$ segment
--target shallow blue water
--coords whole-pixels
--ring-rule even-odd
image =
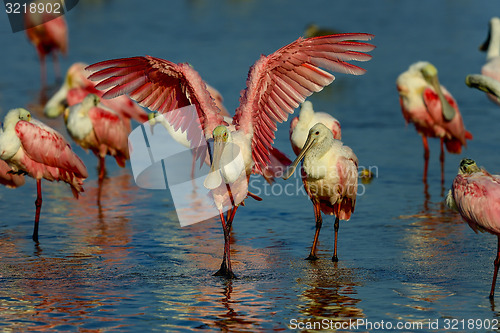
[[[476,234],[455,214],[444,207],[443,198],[464,155],[475,159],[493,173],[499,173],[498,137],[500,109],[479,92],[464,85],[465,75],[479,72],[486,56],[477,49],[486,37],[488,20],[500,9],[495,1],[466,0],[454,1],[343,1],[244,1],[147,1],[81,1],[67,16],[70,33],[69,55],[60,62],[64,72],[76,60],[90,63],[113,58],[148,54],[177,62],[189,62],[224,95],[226,108],[235,110],[249,67],[262,54],[268,54],[299,37],[310,22],[344,32],[367,32],[375,34],[373,60],[361,65],[369,71],[362,77],[339,75],[333,84],[310,98],[317,110],[329,112],[342,122],[343,141],[355,151],[362,166],[374,170],[377,177],[369,184],[364,184],[351,220],[340,224],[338,264],[332,264],[333,220],[326,218],[320,238],[318,262],[305,261],[315,231],[311,201],[301,195],[279,193],[286,183],[280,180],[275,187],[261,187],[264,202],[249,201],[238,211],[233,227],[232,260],[238,279],[230,281],[211,276],[221,262],[223,239],[218,219],[180,228],[169,191],[139,189],[134,182],[129,164],[124,170],[108,158],[108,176],[99,189],[95,157],[72,145],[88,167],[90,175],[85,184],[85,195],[76,202],[65,184],[43,182],[44,197],[38,246],[31,239],[36,187],[32,179],[16,191],[0,187],[0,331],[75,331],[94,332],[117,331],[281,331],[324,320],[340,323],[360,319],[376,323],[421,323],[423,329],[407,328],[401,331],[451,331],[444,325],[457,323],[457,331],[467,331],[467,319],[499,320],[499,307],[487,300],[497,243],[494,235]],[[422,182],[423,154],[421,140],[411,125],[404,127],[395,86],[396,77],[416,60],[428,60],[437,66],[441,81],[458,101],[467,129],[475,136],[462,155],[446,155],[446,187],[441,187],[437,140],[430,140],[431,155],[427,188]],[[1,14],[0,43],[4,48],[0,55],[0,116],[15,107],[27,107],[36,116],[66,135],[62,120],[43,120],[40,103],[39,62],[23,32],[12,34],[5,14]],[[277,132],[276,146],[292,157],[287,122]],[[49,60],[49,95],[57,88]],[[368,331],[371,327],[359,326],[356,331]]]

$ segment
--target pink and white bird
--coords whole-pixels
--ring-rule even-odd
[[[321,123],[331,130],[335,139],[341,140],[341,127],[339,121],[328,113],[322,112],[314,112],[313,105],[310,101],[305,101],[302,105],[300,110],[299,117],[295,117],[291,122],[289,135],[292,148],[295,154],[298,155],[305,143],[309,133],[310,128],[317,123]]]
[[[72,150],[69,144],[61,134],[39,121],[32,118],[30,112],[21,108],[9,110],[5,117],[3,127],[3,131],[0,135],[0,158],[8,163],[14,172],[24,173],[36,179],[37,185],[37,198],[35,202],[36,209],[33,240],[38,242],[38,228],[40,212],[42,203],[41,184],[41,179],[63,181],[69,184],[76,199],[83,190],[83,181],[88,175],[85,165]]]
[[[489,31],[488,36],[486,41],[481,45],[480,50],[487,52],[486,61],[485,65],[482,66],[481,73],[483,75],[491,78],[499,82],[500,82],[500,18],[496,17],[490,18],[489,27]],[[497,97],[490,93],[488,93],[488,97],[497,104],[500,105],[500,101]]]
[[[440,85],[438,78],[438,73],[436,68],[429,62],[420,61],[411,65],[408,70],[399,75],[396,82],[401,107],[403,115],[407,123],[413,123],[417,131],[422,137],[424,149],[424,161],[425,159],[423,181],[427,182],[427,175],[429,155],[429,150],[427,137],[435,137],[440,138],[441,148],[440,160],[441,164],[441,175],[442,183],[444,183],[444,144],[448,152],[457,154],[461,152],[462,146],[466,147],[466,139],[472,139],[471,133],[465,130],[462,117],[455,100],[445,87]]]
[[[478,167],[474,160],[468,159],[463,159],[460,163],[458,173],[453,182],[452,187],[447,196],[446,201],[449,207],[458,211],[463,218],[475,232],[482,231],[486,231],[497,236],[498,240],[498,249],[496,258],[494,262],[494,272],[491,289],[489,296],[493,300],[498,271],[500,266],[500,175],[492,175],[485,170]]]
[[[51,13],[34,11],[36,12],[27,11],[25,15],[25,24],[27,37],[36,49],[40,60],[41,72],[41,77],[42,87],[45,87],[46,83],[46,71],[45,56],[52,54],[56,75],[60,76],[57,57],[57,52],[60,52],[65,55],[67,54],[68,44],[68,31],[66,22],[63,15],[55,17],[55,15]]]
[[[89,149],[99,158],[99,180],[103,180],[106,173],[105,160],[106,155],[113,156],[120,167],[125,167],[125,162],[129,159],[128,138],[130,129],[125,120],[113,110],[100,103],[100,98],[96,95],[91,93],[86,96],[81,103],[73,105],[66,109],[64,116],[67,130],[74,141],[84,149]]]
[[[310,254],[306,259],[311,260],[316,260],[317,243],[322,223],[322,213],[329,215],[335,215],[334,229],[335,233],[333,261],[338,262],[337,249],[337,242],[339,226],[339,220],[349,220],[355,207],[358,179],[358,160],[352,149],[346,146],[339,140],[335,139],[331,130],[321,123],[317,123],[310,130],[305,144],[295,160],[282,178],[287,179],[292,176],[298,164],[303,160],[302,169],[302,178],[305,189],[313,204],[316,222],[316,230]]]
[[[44,115],[50,118],[55,118],[61,115],[65,111],[66,107],[81,103],[88,94],[94,94],[101,98],[103,92],[95,88],[95,83],[86,78],[90,73],[85,70],[86,64],[79,62],[71,65],[67,72],[63,83],[59,90],[52,96],[46,104],[44,110]],[[131,129],[130,120],[132,119],[140,123],[146,122],[148,118],[147,112],[126,96],[117,96],[116,98],[100,100],[102,104],[118,113],[127,123],[128,128]]]
[[[246,176],[245,183],[238,187],[238,193],[232,193],[233,197],[248,193],[248,179],[251,173],[262,173],[270,162],[270,152],[274,140],[277,122],[286,121],[289,114],[304,101],[306,97],[321,90],[334,80],[334,76],[320,67],[333,71],[354,74],[363,74],[366,70],[346,62],[351,60],[366,61],[372,57],[365,53],[374,49],[373,45],[355,40],[367,41],[374,35],[353,33],[305,39],[301,38],[267,56],[263,56],[251,67],[247,80],[247,88],[241,92],[240,103],[231,122],[235,129],[230,129],[207,89],[206,85],[197,72],[187,63],[176,64],[169,61],[148,56],[105,61],[86,67],[89,71],[97,72],[88,77],[93,80],[103,80],[95,86],[100,89],[109,89],[103,97],[113,97],[125,93],[145,107],[163,113],[192,104],[196,106],[201,126],[200,133],[190,133],[191,147],[200,147],[204,141],[214,138],[214,150],[212,155],[212,171],[205,181],[207,188],[229,187],[239,180],[242,173]],[[230,260],[229,233],[236,210],[240,204],[235,204],[225,219],[221,210],[220,215],[225,237],[224,255],[220,270],[215,274],[234,278]],[[222,159],[233,154],[236,145],[244,163],[232,165],[229,169]],[[223,204],[224,198],[215,203],[218,208]]]
[[[21,186],[25,184],[25,179],[24,175],[17,174],[13,173],[11,168],[10,167],[6,162],[0,159],[0,184],[1,184],[9,188],[16,188]],[[2,132],[0,128],[0,136]]]

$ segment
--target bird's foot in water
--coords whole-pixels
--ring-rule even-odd
[[[225,263],[223,263],[218,271],[213,274],[213,276],[219,276],[224,277],[228,279],[235,279],[237,278],[235,274],[234,274],[231,269],[230,271]]]
[[[318,260],[318,257],[315,255],[310,254],[306,259],[305,257],[305,260],[314,261]]]
[[[335,254],[332,258],[332,262],[338,262],[339,260],[337,256]]]

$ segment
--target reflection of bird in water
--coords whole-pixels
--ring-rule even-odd
[[[52,54],[57,77],[61,76],[57,58],[57,52],[61,52],[63,54],[67,54],[68,44],[68,36],[67,25],[63,15],[55,17],[55,14],[43,11],[43,12],[27,10],[25,17],[26,34],[29,40],[35,47],[40,60],[41,72],[41,77],[42,87],[45,87],[46,83],[46,71],[45,56]],[[42,3],[34,0],[33,4]]]
[[[13,173],[11,168],[10,167],[5,161],[0,159],[0,184],[1,184],[9,188],[15,188],[24,185],[25,181],[24,175],[18,174]],[[0,127],[0,136],[2,135],[3,131]]]
[[[417,131],[422,137],[424,149],[424,161],[425,159],[423,181],[427,182],[427,175],[429,155],[429,151],[427,137],[436,137],[440,138],[441,146],[441,152],[440,156],[441,166],[441,179],[444,184],[444,162],[445,158],[443,144],[449,153],[461,153],[462,146],[466,146],[466,139],[472,139],[471,133],[465,130],[464,124],[456,102],[452,96],[439,82],[437,69],[431,64],[427,62],[420,61],[411,65],[408,70],[398,76],[396,83],[403,115],[407,123],[413,123]]]
[[[125,167],[125,162],[129,159],[128,140],[128,135],[130,130],[125,121],[113,110],[100,103],[100,98],[96,95],[92,94],[88,94],[81,103],[72,106],[66,109],[64,116],[66,125],[68,132],[76,143],[85,149],[89,149],[99,158],[99,179],[103,179],[106,173],[105,162],[106,155],[113,156],[120,167]]]
[[[6,161],[15,172],[25,173],[37,180],[37,198],[35,202],[36,210],[33,240],[38,242],[38,225],[42,202],[41,187],[41,179],[63,181],[70,185],[74,196],[78,198],[79,192],[83,192],[83,180],[88,177],[85,165],[71,149],[69,144],[59,132],[32,118],[30,112],[24,109],[18,108],[9,111],[4,120],[3,131],[0,135],[0,158]]]
[[[324,36],[328,35],[337,34],[341,32],[333,29],[324,28],[320,28],[317,24],[309,24],[306,28],[304,32],[304,35],[306,38]]]
[[[92,93],[102,98],[102,91],[96,89],[94,83],[87,79],[88,72],[84,70],[87,64],[77,62],[70,66],[67,72],[63,83],[59,89],[49,100],[45,105],[44,110],[44,115],[50,118],[55,118],[63,114],[66,108],[82,102],[87,95]],[[119,96],[112,99],[101,99],[102,104],[120,115],[126,121],[130,131],[130,120],[132,119],[140,123],[148,121],[148,114],[138,105],[126,96]]]
[[[480,50],[487,52],[486,60],[486,64],[482,66],[481,74],[499,82],[500,82],[500,18],[496,17],[490,18],[489,27],[489,31],[487,40],[481,45]],[[498,97],[488,92],[488,96],[491,100],[500,105],[500,101]]]
[[[212,171],[206,178],[205,184],[208,189],[226,188],[226,196],[221,196],[221,201],[216,202],[224,231],[225,247],[221,269],[215,274],[230,277],[234,277],[230,262],[229,233],[235,213],[241,202],[233,201],[226,218],[220,208],[224,203],[226,197],[245,197],[248,192],[248,180],[251,173],[262,173],[270,161],[269,156],[278,122],[286,121],[289,114],[312,93],[319,91],[334,80],[334,76],[320,68],[352,74],[363,74],[364,70],[345,61],[352,60],[365,61],[372,58],[365,53],[373,49],[373,45],[350,40],[369,40],[374,36],[367,34],[345,34],[306,39],[301,38],[268,56],[263,56],[251,67],[247,80],[247,88],[241,93],[240,104],[232,120],[233,130],[229,128],[198,73],[189,64],[177,64],[161,59],[148,56],[105,61],[86,67],[91,71],[97,72],[89,77],[95,80],[102,80],[96,87],[104,89],[110,88],[103,96],[112,97],[126,93],[144,106],[163,113],[192,104],[196,106],[203,133],[192,133],[191,147],[200,147],[203,141],[213,138]],[[242,177],[247,179],[239,186],[237,194],[230,186]],[[227,160],[234,156],[243,158],[234,163],[224,164],[222,160]]]
[[[339,226],[339,220],[349,220],[355,206],[357,190],[358,174],[358,160],[352,149],[346,146],[339,140],[334,139],[331,130],[319,122],[310,129],[306,142],[295,160],[283,178],[288,179],[293,173],[299,162],[304,159],[302,166],[302,177],[305,189],[313,203],[316,222],[316,230],[312,247],[308,260],[317,260],[316,248],[322,223],[321,213],[336,216],[334,225],[335,235],[333,261],[338,261],[337,252],[337,242]]]
[[[494,272],[491,289],[489,296],[493,300],[497,275],[500,265],[500,175],[492,175],[483,169],[480,169],[474,161],[470,159],[463,159],[460,163],[458,174],[455,178],[446,199],[448,206],[458,211],[463,218],[474,231],[486,231],[497,236],[498,240],[498,249],[496,258],[494,262]]]

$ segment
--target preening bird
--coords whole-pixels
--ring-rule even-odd
[[[472,134],[466,130],[457,103],[450,93],[439,82],[437,69],[429,62],[420,61],[411,65],[408,70],[399,75],[396,82],[401,107],[403,115],[407,123],[413,123],[417,131],[422,137],[424,149],[424,170],[423,181],[427,182],[427,175],[429,155],[429,150],[427,138],[432,137],[440,138],[441,148],[440,158],[441,166],[441,179],[444,184],[444,162],[445,158],[443,145],[445,145],[448,152],[457,154],[461,152],[462,146],[466,147],[466,139],[472,139]]]
[[[460,163],[458,174],[453,181],[452,187],[447,196],[446,201],[449,207],[458,211],[463,218],[475,232],[480,231],[486,231],[497,236],[498,240],[498,246],[497,255],[494,264],[494,273],[489,297],[493,300],[498,271],[500,266],[500,175],[492,175],[485,170],[478,167],[475,161],[470,159],[463,159]]]
[[[28,175],[37,180],[37,198],[35,202],[36,209],[33,240],[38,242],[38,229],[40,213],[42,203],[41,184],[41,179],[63,181],[69,184],[76,199],[83,190],[83,180],[88,177],[87,170],[80,158],[73,152],[69,144],[60,133],[39,121],[32,118],[30,112],[21,108],[9,110],[5,117],[2,131],[0,135],[0,159],[6,161],[14,172]]]
[[[224,255],[220,270],[215,274],[233,277],[230,258],[229,234],[235,213],[240,204],[238,198],[246,197],[248,193],[248,180],[251,173],[262,174],[271,161],[270,156],[278,122],[286,121],[289,114],[314,92],[318,92],[334,80],[334,76],[320,67],[332,71],[353,74],[363,74],[366,70],[346,62],[351,60],[366,61],[372,57],[365,53],[372,50],[375,46],[355,40],[367,41],[374,35],[353,33],[304,39],[300,38],[290,44],[267,56],[263,56],[251,67],[247,80],[247,87],[242,92],[239,106],[236,111],[231,125],[227,123],[207,89],[206,85],[197,72],[187,63],[176,64],[169,61],[149,56],[110,60],[92,65],[86,68],[94,73],[88,78],[100,81],[95,87],[99,89],[110,89],[102,96],[111,98],[125,93],[150,110],[164,113],[192,104],[196,107],[201,126],[197,133],[187,133],[192,147],[200,147],[205,140],[214,139],[211,170],[205,182],[208,188],[213,190],[216,207],[222,207],[229,198],[232,207],[224,218],[223,211],[219,210],[225,238]],[[242,158],[234,163],[225,164],[224,159],[236,155]]]
[[[500,82],[488,76],[483,75],[479,74],[470,74],[466,76],[465,82],[467,86],[483,91],[487,93],[489,98],[496,102],[500,105]]]
[[[10,167],[6,162],[0,159],[0,184],[1,184],[9,188],[16,188],[21,186],[24,185],[25,181],[24,175],[20,174],[15,174]],[[0,136],[2,132],[2,131],[0,127]]]
[[[339,220],[349,220],[355,207],[358,179],[358,160],[352,149],[346,146],[339,140],[335,139],[330,129],[321,123],[317,123],[310,130],[305,144],[295,160],[282,178],[287,179],[292,176],[298,164],[303,160],[302,169],[302,178],[305,189],[313,204],[316,222],[316,232],[308,260],[317,260],[316,252],[318,239],[322,224],[322,213],[329,215],[335,215],[334,229],[335,235],[333,261],[338,262],[337,249],[337,242],[339,226]]]

